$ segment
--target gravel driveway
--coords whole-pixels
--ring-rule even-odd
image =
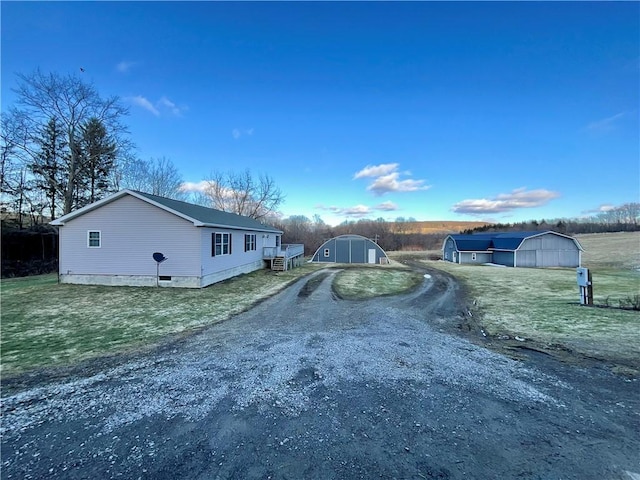
[[[530,478],[535,479],[632,479],[640,469],[640,407],[638,381],[612,375],[606,369],[573,367],[554,362],[514,361],[447,332],[459,313],[458,288],[451,278],[432,271],[420,289],[407,295],[363,301],[338,300],[330,289],[335,270],[317,272],[243,314],[154,352],[143,354],[89,376],[73,377],[29,388],[2,398],[2,479],[78,478],[221,479],[233,478],[314,479]]]

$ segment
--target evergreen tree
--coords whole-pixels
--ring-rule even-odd
[[[115,162],[117,149],[116,144],[109,136],[103,122],[97,118],[93,117],[82,127],[82,134],[78,142],[81,169],[76,188],[78,206],[82,206],[100,199],[110,191],[109,177]]]
[[[38,147],[38,153],[29,164],[29,169],[32,173],[34,178],[33,189],[41,192],[46,199],[51,218],[55,218],[56,212],[56,206],[61,197],[61,190],[64,184],[63,174],[65,167],[65,162],[68,155],[65,133],[60,123],[55,117],[51,117],[49,121],[43,128],[36,141]]]

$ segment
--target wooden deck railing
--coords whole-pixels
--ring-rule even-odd
[[[270,259],[278,257],[283,257],[287,259],[292,258],[299,256],[304,255],[304,244],[284,244],[279,247],[263,247],[263,259]]]

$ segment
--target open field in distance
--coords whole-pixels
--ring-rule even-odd
[[[466,229],[471,229],[488,225],[490,223],[477,221],[417,221],[413,222],[395,222],[389,223],[392,232],[397,233],[410,233],[421,234],[444,233],[457,233]]]
[[[640,232],[621,232],[615,233],[583,234],[574,236],[581,244],[585,250],[582,257],[582,266],[594,269],[603,268],[611,268],[625,270],[640,270]]]

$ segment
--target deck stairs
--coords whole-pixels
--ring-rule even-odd
[[[286,269],[286,261],[284,257],[279,256],[272,259],[271,266],[271,270],[276,271],[285,271]]]

